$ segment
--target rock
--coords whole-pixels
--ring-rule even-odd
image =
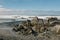
[[[12,29],[16,31],[16,32],[20,31],[22,34],[26,35],[31,34],[35,34],[35,35],[39,33],[43,33],[47,31],[48,31],[48,26],[49,28],[51,24],[50,23],[50,22],[58,19],[54,18],[49,18],[46,22],[45,24],[43,19],[38,19],[38,17],[35,17],[31,20],[27,20],[23,22],[21,23],[23,24],[19,24],[15,25],[16,26]],[[56,28],[56,30],[60,30],[60,29]]]
[[[32,33],[32,30],[30,29],[26,29],[23,31],[26,31],[22,34],[27,35]]]
[[[60,25],[57,25],[53,27],[52,30],[54,32],[58,34],[60,34]]]

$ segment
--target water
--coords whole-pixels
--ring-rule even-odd
[[[2,28],[5,27],[3,28],[7,27],[11,27],[16,24],[20,24],[22,22],[18,21],[16,22],[12,22],[0,23],[0,28]]]

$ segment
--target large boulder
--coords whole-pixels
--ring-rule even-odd
[[[31,23],[33,26],[38,24],[38,17],[34,17],[31,22]]]
[[[60,25],[55,25],[57,26],[54,26],[51,30],[56,33],[59,34],[60,34]]]
[[[54,17],[50,17],[47,19],[51,22],[52,21],[58,20],[58,18]]]

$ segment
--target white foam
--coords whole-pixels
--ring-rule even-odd
[[[0,15],[0,18],[8,18],[13,19],[20,18],[24,18],[35,17],[35,16],[30,16],[18,15]],[[60,19],[60,16],[37,16],[39,18],[46,19],[48,17],[58,17],[56,18]]]

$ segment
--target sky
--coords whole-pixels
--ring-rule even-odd
[[[9,15],[14,15],[12,14],[16,15],[14,14],[19,15],[60,15],[60,0],[0,0],[0,15],[3,14],[4,15],[8,14]]]

